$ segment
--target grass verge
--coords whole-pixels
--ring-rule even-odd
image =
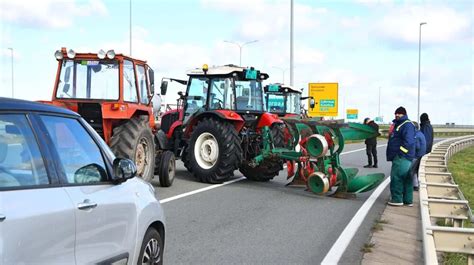
[[[469,202],[471,209],[473,209],[474,203],[474,183],[472,180],[474,177],[474,147],[469,147],[455,154],[448,162],[448,168],[452,175],[456,184],[458,184],[464,196]],[[467,256],[463,254],[453,253],[443,253],[443,265],[456,265],[467,264]],[[463,227],[472,227],[472,224],[469,222],[465,222]],[[441,221],[439,225],[442,225],[443,221]]]

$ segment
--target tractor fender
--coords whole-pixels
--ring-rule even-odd
[[[262,114],[257,125],[257,128],[261,128],[265,126],[269,127],[274,124],[276,123],[283,124],[283,120],[279,119],[278,115],[266,112]]]
[[[171,139],[175,131],[175,129],[181,127],[183,123],[182,122],[181,120],[178,120],[174,122],[173,123],[168,131],[168,133],[166,135],[167,138],[170,139]]]
[[[159,150],[165,150],[168,145],[168,140],[166,135],[164,131],[163,130],[159,130],[154,134],[156,149]]]
[[[189,137],[194,127],[198,122],[199,121],[206,117],[212,117],[216,118],[220,120],[225,120],[230,122],[234,124],[235,129],[239,132],[242,128],[244,124],[244,121],[241,116],[237,113],[233,111],[229,110],[213,110],[209,111],[205,111],[198,114],[193,117],[192,118],[187,125],[184,133],[186,137]]]

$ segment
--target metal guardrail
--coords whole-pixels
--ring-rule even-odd
[[[424,258],[425,264],[438,264],[438,257],[437,252],[443,252],[462,253],[468,255],[468,264],[474,264],[474,228],[463,228],[463,220],[473,220],[472,212],[467,201],[453,179],[447,168],[447,163],[450,157],[461,150],[474,145],[474,135],[469,135],[445,140],[437,143],[433,147],[432,152],[424,156],[421,161],[419,170],[420,188],[420,203],[422,223]],[[439,226],[435,223],[439,220],[444,220],[445,225],[449,225],[452,227],[444,226]]]

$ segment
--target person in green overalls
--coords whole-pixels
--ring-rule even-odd
[[[412,161],[415,157],[415,126],[408,118],[406,110],[404,107],[400,107],[395,110],[394,128],[392,133],[390,134],[386,153],[387,161],[392,161],[391,174],[391,180],[390,185],[391,199],[387,204],[391,206],[413,206],[413,187],[410,169]]]

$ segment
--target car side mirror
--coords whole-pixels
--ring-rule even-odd
[[[166,95],[168,83],[168,81],[162,81],[160,89],[161,95]]]
[[[116,158],[113,162],[113,170],[116,182],[117,181],[122,182],[132,178],[136,176],[137,172],[137,169],[133,161],[129,159],[120,158]]]
[[[64,84],[63,88],[62,92],[63,90],[63,93],[67,94],[69,92],[70,88],[70,84],[66,83],[67,84]]]
[[[71,67],[67,67],[65,71],[65,74],[64,79],[66,80],[64,80],[66,83],[69,82],[70,78]]]
[[[154,73],[153,69],[149,68],[148,73],[150,84],[150,90],[152,96],[154,93]]]
[[[97,183],[103,180],[107,175],[105,169],[101,166],[95,163],[91,163],[78,169],[74,174],[74,183],[82,184],[91,183]]]
[[[310,100],[310,101],[309,105],[310,103],[310,108],[312,108],[312,110],[315,106],[315,101],[312,97]]]

